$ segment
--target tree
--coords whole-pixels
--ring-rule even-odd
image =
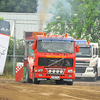
[[[22,40],[17,39],[16,42],[16,51],[15,55],[24,55],[24,51],[23,44]],[[13,50],[14,44],[14,39],[15,38],[11,37],[10,38],[8,49],[7,55],[12,55],[13,55],[13,54],[14,48]],[[10,56],[11,57],[8,56],[7,59],[9,61],[13,58]]]
[[[27,13],[35,13],[36,11],[37,4],[36,0],[0,0],[0,12],[14,12]]]
[[[99,0],[90,0],[92,1],[88,0],[74,0],[74,1],[72,0],[71,4],[72,6],[72,10],[71,8],[72,12],[72,19],[71,17],[72,21],[71,23],[73,28],[74,29],[72,29],[68,32],[71,32],[74,37],[77,38],[83,38],[83,39],[85,38],[93,42],[98,42],[98,41],[100,34],[100,11],[99,13],[100,8],[100,4]],[[75,12],[77,15],[78,16],[74,16]],[[73,5],[74,2],[74,7]]]
[[[13,51],[14,39],[13,37],[10,37],[8,49],[7,55],[13,55]]]
[[[24,49],[23,44],[23,40],[17,39],[16,44],[16,55],[24,55]]]
[[[57,4],[59,6],[56,6],[57,10],[55,11],[60,13],[56,13],[56,15],[55,14],[53,20],[55,20],[55,22],[63,19],[64,20],[66,21],[66,32],[70,33],[68,34],[72,36],[73,36],[73,37],[78,39],[79,38],[90,40],[92,42],[98,42],[98,41],[100,34],[100,4],[99,0],[90,0],[92,1],[88,0],[66,0],[66,3],[70,3],[71,7],[71,12],[66,14],[68,15],[66,16],[65,17],[65,13],[67,13],[61,10],[64,9],[62,5],[61,6],[61,1],[59,5]],[[58,33],[60,33],[60,35],[63,31],[64,33],[64,26],[61,24],[57,30],[56,27],[57,29],[56,24],[58,23],[54,23],[52,22],[48,24],[47,25],[46,31],[49,32],[53,31],[53,32],[57,34]],[[55,16],[59,16],[61,17],[58,19],[57,20]],[[54,27],[53,29],[51,28]]]
[[[13,52],[14,48],[13,50],[14,44],[14,39],[15,38],[11,37],[10,38],[8,49],[7,55],[8,55],[6,60],[4,72],[5,75],[9,74],[12,75],[13,71]],[[22,40],[17,39],[16,42],[16,53],[14,54],[19,55],[24,55],[24,48],[22,46],[23,43]],[[16,61],[21,61],[22,62],[23,57],[16,57]],[[18,47],[17,48],[17,46],[18,46]],[[9,57],[9,55],[10,55],[10,56]]]
[[[0,17],[0,20],[3,20],[4,22],[4,18],[2,17]]]
[[[69,3],[67,2],[65,1],[67,0],[60,1],[62,0],[56,0],[58,1],[54,4],[53,5],[49,12],[53,14],[53,17],[51,21],[50,19],[50,21],[46,23],[46,25],[47,27],[43,30],[47,32],[47,33],[50,32],[48,33],[52,32],[54,34],[61,34],[65,33],[66,28],[65,30],[66,21],[67,23],[70,17],[71,17],[70,15],[71,11],[70,13],[71,10],[71,7]]]

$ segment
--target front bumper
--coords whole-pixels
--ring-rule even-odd
[[[75,74],[73,73],[69,74],[57,75],[52,75],[45,73],[40,73],[36,72],[35,74],[35,78],[40,78],[51,79],[55,80],[66,79],[75,79]]]
[[[90,78],[95,77],[96,73],[95,71],[94,73],[94,68],[92,67],[88,67],[84,68],[84,66],[82,70],[81,66],[79,71],[78,72],[78,67],[76,68],[75,77],[92,77]]]

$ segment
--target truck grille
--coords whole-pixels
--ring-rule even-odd
[[[80,67],[85,66],[83,67],[88,66],[89,66],[89,61],[76,61],[76,67]]]
[[[89,61],[76,61],[76,63],[89,63]]]
[[[86,67],[76,67],[75,70],[76,70],[75,73],[84,73],[86,69]]]
[[[60,66],[69,67],[73,67],[73,59],[69,59],[57,58],[39,58],[38,65],[41,66]]]

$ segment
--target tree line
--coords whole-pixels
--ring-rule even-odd
[[[0,12],[12,12],[25,13],[35,13],[36,11],[37,4],[36,0],[0,0]]]
[[[55,0],[59,2],[52,3],[52,9],[51,7],[49,13],[52,13],[53,15],[53,19],[48,22],[46,22],[47,27],[43,30],[50,33],[51,32],[53,32],[53,34],[60,34],[65,33],[65,29],[67,33],[77,39],[86,39],[91,41],[92,42],[98,42],[100,34],[100,1],[98,0],[62,0]],[[37,0],[0,0],[0,12],[10,12],[27,13],[36,13],[37,11]]]
[[[60,22],[63,21],[61,20],[66,21],[66,31],[69,35],[74,37],[76,39],[86,39],[92,42],[98,42],[100,35],[100,1],[98,0],[66,0],[67,5],[68,4],[70,4],[71,8],[70,9],[70,13],[68,13],[68,9],[66,5],[66,7],[67,9],[64,8],[62,3],[60,0],[59,5],[54,5],[54,9],[56,10],[50,12],[54,15],[54,16],[52,20],[54,20],[54,22],[52,21],[48,23],[47,22],[47,27],[45,29],[46,32],[53,32],[55,34],[60,34],[65,33],[65,22]],[[58,19],[57,17],[58,15]]]

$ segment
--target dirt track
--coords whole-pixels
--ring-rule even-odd
[[[46,83],[43,83],[43,82],[37,85],[35,85],[31,83],[30,84],[28,83],[15,82],[15,80],[13,79],[0,79],[0,100],[100,100],[100,82],[99,80],[95,82],[83,82],[75,81],[73,85],[71,86],[63,84],[61,85],[57,85],[53,82],[49,83],[50,82]]]

